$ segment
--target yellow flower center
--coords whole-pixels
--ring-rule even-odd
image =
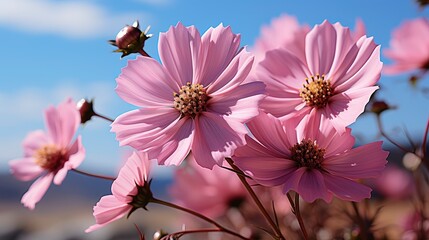
[[[326,76],[317,74],[316,76],[311,76],[311,80],[308,78],[305,79],[306,83],[303,84],[303,88],[300,89],[300,95],[305,102],[306,102],[308,106],[313,107],[322,108],[326,106],[330,98],[333,94],[333,88],[331,87],[330,80],[325,80],[324,77]]]
[[[45,145],[37,150],[34,155],[35,162],[41,167],[49,171],[55,171],[61,168],[67,160],[66,152],[64,149],[60,149],[58,148],[54,145]]]
[[[206,92],[206,88],[205,90],[202,84],[192,84],[188,82],[186,85],[181,87],[179,93],[174,93],[174,107],[181,113],[182,117],[187,116],[194,118],[201,113],[206,110],[207,102],[209,98]]]
[[[324,156],[326,150],[318,146],[315,141],[307,139],[308,140],[303,140],[299,143],[296,144],[290,149],[291,153],[291,159],[295,161],[298,167],[306,167],[310,169],[322,169],[321,163],[323,162]]]

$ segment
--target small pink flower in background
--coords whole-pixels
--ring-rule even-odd
[[[375,44],[372,38],[363,36],[356,40],[356,36],[361,33],[357,32],[354,36],[348,28],[342,26],[338,23],[334,24],[324,21],[321,25],[317,25],[306,35],[305,44],[292,51],[285,48],[279,48],[267,52],[265,59],[261,62],[256,71],[257,78],[266,84],[267,97],[261,103],[261,107],[264,111],[282,119],[287,119],[295,117],[302,119],[306,115],[310,115],[316,121],[330,121],[338,132],[342,133],[346,131],[345,127],[353,123],[364,110],[365,106],[373,92],[379,88],[375,84],[379,81],[382,65],[379,54],[380,47]]]
[[[322,121],[315,124],[309,124],[306,117],[301,123],[296,119],[290,119],[283,123],[271,115],[263,113],[247,124],[256,141],[247,136],[247,145],[237,149],[233,158],[238,167],[252,176],[257,183],[267,186],[275,186],[282,185],[284,193],[293,190],[299,193],[305,201],[310,202],[320,198],[330,203],[333,195],[341,199],[351,201],[359,201],[370,196],[371,188],[356,182],[360,179],[379,177],[384,168],[388,152],[381,150],[381,142],[376,142],[352,149],[355,141],[351,134],[351,130],[348,127],[343,135],[338,134],[329,121]]]
[[[193,210],[206,216],[215,218],[224,215],[229,207],[237,207],[240,203],[246,199],[247,193],[237,176],[234,172],[222,168],[218,166],[214,166],[212,170],[202,168],[196,163],[191,154],[187,162],[188,164],[175,172],[174,181],[173,185],[169,189],[170,195],[177,204]]]
[[[87,233],[98,229],[112,222],[121,218],[127,214],[129,215],[135,210],[139,208],[145,208],[151,199],[152,195],[150,188],[149,173],[150,175],[150,162],[147,157],[147,154],[142,152],[134,152],[128,159],[124,166],[121,169],[116,179],[113,183],[111,189],[113,195],[108,195],[101,198],[94,208],[94,216],[97,223],[86,229]]]
[[[21,202],[30,209],[35,209],[35,204],[39,202],[46,192],[52,181],[57,185],[60,185],[66,176],[67,171],[78,167],[85,157],[85,150],[82,144],[80,135],[73,141],[74,136],[81,122],[80,115],[75,103],[70,99],[60,104],[57,108],[52,106],[45,110],[45,122],[47,131],[38,130],[29,133],[23,142],[24,154],[24,158],[12,160],[9,163],[11,169],[11,173],[18,179],[24,181],[29,181],[39,177],[30,187],[28,191],[22,197]]]
[[[297,53],[300,53],[299,49],[303,47],[305,39],[306,34],[310,31],[310,27],[306,25],[300,25],[295,17],[287,15],[283,15],[277,18],[276,18],[271,21],[270,25],[261,27],[261,32],[259,37],[256,41],[251,51],[255,54],[255,64],[263,60],[267,51],[278,48],[286,48],[291,51],[297,50]]]
[[[199,165],[210,169],[215,165],[222,165],[224,157],[231,156],[236,148],[245,144],[245,135],[247,131],[243,124],[259,113],[258,105],[260,100],[264,95],[264,84],[260,82],[243,83],[251,69],[254,57],[244,49],[239,49],[240,35],[233,34],[230,28],[220,25],[215,28],[210,28],[202,37],[194,26],[185,27],[180,23],[171,28],[165,33],[161,33],[159,41],[159,53],[162,64],[149,57],[140,57],[135,60],[130,60],[117,79],[117,93],[124,100],[142,108],[124,114],[118,117],[112,125],[112,129],[121,145],[128,145],[140,151],[147,151],[150,159],[158,159],[159,164],[168,165],[179,165],[191,151]]]
[[[411,196],[414,189],[413,180],[411,175],[405,170],[395,166],[388,166],[383,172],[381,176],[375,179],[374,183],[375,189],[386,197],[390,199],[403,199]]]
[[[421,69],[425,70],[429,70],[429,20],[425,18],[418,18],[418,19],[406,21],[393,32],[391,41],[390,42],[390,48],[383,51],[384,55],[392,60],[393,64],[384,67],[383,71],[387,74],[397,74],[413,70]]]
[[[401,218],[400,219],[399,226],[402,228],[403,232],[401,238],[401,240],[414,240],[427,239],[427,236],[429,236],[429,221],[427,218],[423,219],[421,214],[423,214],[418,211],[414,211]]]

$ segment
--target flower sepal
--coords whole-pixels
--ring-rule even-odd
[[[128,203],[132,206],[132,208],[129,213],[128,212],[127,218],[136,210],[139,208],[143,208],[143,209],[147,210],[146,205],[153,200],[153,195],[151,190],[150,187],[152,180],[153,179],[151,179],[142,186],[141,186],[136,183],[137,193],[136,195],[130,195],[128,196],[132,197],[132,202]]]

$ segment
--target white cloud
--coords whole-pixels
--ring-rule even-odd
[[[50,33],[57,34],[68,37],[75,37],[79,38],[103,36],[112,36],[112,32],[116,33],[126,24],[131,24],[134,20],[140,19],[148,22],[150,17],[147,13],[137,12],[131,13],[129,12],[120,14],[109,12],[100,6],[88,2],[80,1],[28,0],[0,0],[0,25],[25,31],[31,32]]]

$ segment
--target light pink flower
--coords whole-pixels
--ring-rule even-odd
[[[171,165],[179,165],[191,150],[198,164],[207,168],[212,168],[215,164],[222,165],[224,157],[232,155],[235,148],[244,145],[246,130],[244,123],[258,114],[259,101],[264,95],[264,84],[259,82],[242,84],[251,69],[253,61],[252,55],[244,49],[239,49],[240,36],[232,33],[230,27],[219,26],[215,28],[211,28],[201,37],[196,27],[185,27],[180,23],[171,28],[165,33],[161,33],[159,41],[159,51],[162,64],[149,57],[140,57],[135,60],[131,60],[117,79],[117,93],[124,100],[142,108],[124,114],[118,117],[112,125],[112,129],[121,145],[128,145],[140,151],[147,151],[150,159],[158,159],[160,164]]]
[[[267,85],[267,96],[261,103],[261,108],[268,113],[283,119],[287,119],[296,117],[301,119],[308,114],[314,119],[320,119],[331,122],[339,133],[345,132],[345,127],[353,123],[364,110],[366,104],[372,94],[378,87],[374,86],[379,79],[382,66],[379,54],[380,47],[375,44],[371,38],[363,36],[356,40],[357,35],[361,34],[362,29],[353,35],[348,28],[342,26],[338,23],[334,24],[324,21],[321,25],[317,25],[306,35],[305,42],[299,49],[291,50],[284,48],[275,49],[267,52],[265,58],[257,69],[257,77]]]
[[[401,168],[393,166],[388,166],[383,172],[381,176],[374,180],[374,185],[377,191],[378,191],[386,197],[390,199],[400,199],[409,198],[412,194],[414,190],[414,183],[411,174]]]
[[[398,225],[402,228],[403,232],[401,238],[401,240],[415,240],[426,239],[429,234],[429,220],[424,215],[422,216],[423,213],[417,210],[412,211],[414,212],[410,212],[405,215],[406,216],[401,216],[399,219]],[[424,219],[421,218],[424,217]]]
[[[101,198],[94,208],[94,215],[96,223],[84,231],[87,233],[98,229],[116,220],[121,218],[125,215],[130,214],[135,210],[139,208],[145,208],[152,197],[149,178],[150,170],[150,162],[147,157],[147,154],[142,152],[134,152],[128,159],[125,164],[121,169],[111,188],[112,195],[108,195]]]
[[[218,166],[214,166],[212,170],[200,167],[195,162],[191,154],[186,166],[179,169],[175,172],[174,181],[173,185],[169,189],[170,194],[177,204],[193,210],[206,216],[215,218],[224,215],[228,208],[238,205],[245,200],[247,193],[237,176],[234,172],[222,168]]]
[[[69,170],[78,167],[85,157],[85,150],[82,144],[80,135],[74,142],[73,138],[81,122],[79,112],[71,99],[60,104],[57,109],[52,106],[45,110],[45,122],[47,131],[38,130],[29,133],[23,142],[24,153],[24,157],[20,159],[16,159],[9,162],[12,174],[18,179],[24,181],[29,181],[39,177],[30,187],[28,191],[22,197],[21,202],[30,209],[34,209],[35,205],[44,196],[52,181],[57,185],[61,184]]]
[[[283,48],[297,55],[301,55],[305,53],[301,49],[305,49],[305,38],[310,29],[309,25],[300,25],[294,16],[284,14],[272,20],[270,24],[262,27],[260,35],[251,50],[255,55],[255,59],[254,66],[264,59],[267,51],[279,48]],[[356,19],[355,31],[351,33],[354,40],[357,40],[366,34],[366,29],[362,19]],[[306,56],[302,56],[303,60]]]
[[[384,55],[392,60],[394,64],[384,67],[384,73],[389,74],[396,74],[418,69],[429,70],[429,21],[425,18],[419,18],[414,20],[405,21],[401,26],[394,30],[390,44],[390,48],[383,51]]]
[[[315,124],[308,124],[308,117],[299,123],[297,119],[290,119],[283,123],[271,115],[262,113],[248,124],[249,128],[256,140],[247,136],[247,145],[237,149],[233,158],[238,167],[250,174],[257,183],[267,186],[275,186],[282,185],[284,193],[293,190],[299,193],[305,201],[311,202],[320,198],[327,202],[331,201],[333,195],[343,200],[356,201],[370,197],[371,188],[357,182],[358,179],[374,178],[380,175],[386,163],[388,152],[381,150],[382,142],[376,142],[355,148],[353,148],[354,140],[348,127],[343,135],[339,135],[328,121],[322,121]]]
[[[304,43],[306,34],[310,31],[310,27],[306,25],[300,25],[295,17],[284,14],[279,17],[272,20],[270,24],[261,28],[261,32],[252,49],[251,50],[255,55],[255,64],[263,60],[267,51],[278,48],[286,48],[290,51],[300,53],[300,49],[304,47]]]

